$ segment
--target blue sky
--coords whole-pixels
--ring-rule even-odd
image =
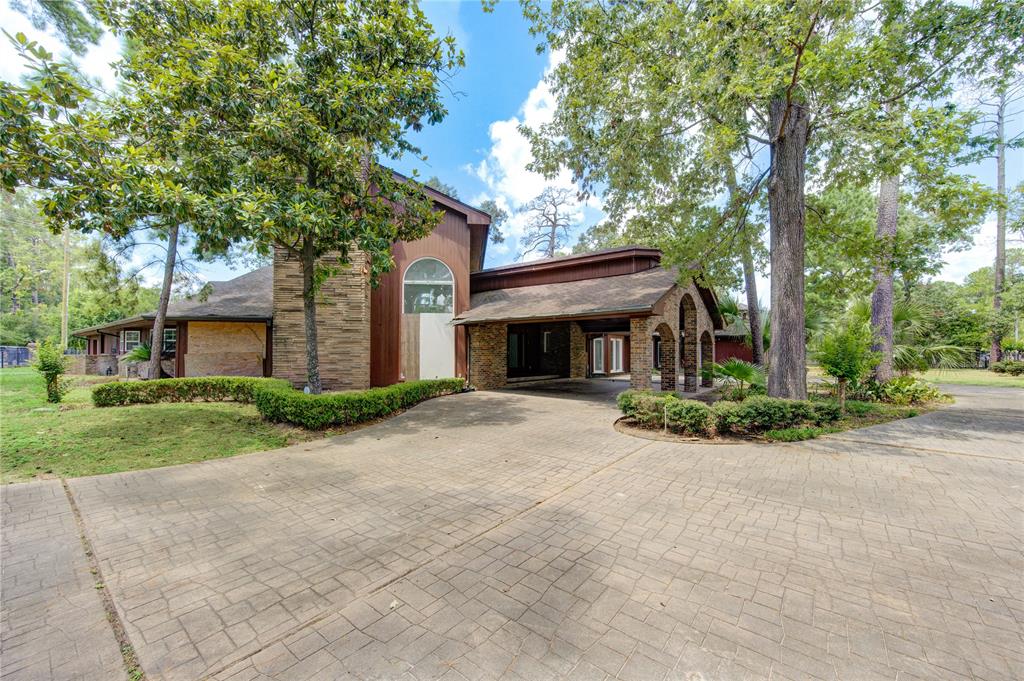
[[[457,189],[460,199],[474,204],[491,197],[514,215],[505,231],[511,235],[505,244],[488,247],[488,267],[512,261],[519,255],[515,237],[521,234],[526,217],[513,211],[549,185],[571,186],[567,174],[549,181],[524,168],[531,158],[528,143],[515,129],[521,123],[536,124],[547,120],[554,102],[543,80],[552,55],[535,51],[536,40],[530,36],[516,1],[504,0],[490,14],[483,12],[478,0],[459,2],[428,0],[422,6],[439,34],[451,33],[465,54],[466,66],[453,75],[446,89],[445,99],[449,113],[445,121],[412,136],[427,157],[425,161],[405,157],[394,166],[405,174],[417,169],[422,179],[435,175]],[[959,281],[969,272],[991,263],[994,252],[994,219],[991,215],[976,235],[974,248],[949,255],[940,278]],[[119,44],[108,34],[81,62],[83,70],[112,87],[114,78],[108,64],[118,58]],[[38,32],[5,2],[0,9],[0,23],[10,32],[22,30],[56,52],[62,51],[54,39]],[[582,229],[601,220],[600,203],[595,201],[576,210],[573,240]],[[1024,150],[1015,150],[1007,163],[1009,188],[1024,179]],[[5,43],[0,46],[0,77],[17,78],[19,63]],[[221,264],[205,264],[200,267],[201,275],[213,281],[239,275]],[[965,170],[994,186],[994,162]],[[759,294],[767,301],[768,281],[761,276]],[[1011,135],[1020,131],[1024,121],[1018,120],[1011,126]]]

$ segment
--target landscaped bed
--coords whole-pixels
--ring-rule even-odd
[[[673,394],[629,390],[619,395],[618,404],[624,415],[616,425],[620,431],[644,437],[686,441],[726,442],[743,440],[780,441],[796,441],[810,439],[829,433],[839,432],[914,416],[934,409],[946,399],[941,397],[905,404],[846,400],[845,413],[841,411],[837,400],[818,394],[809,400],[788,400],[756,395],[737,401],[720,400],[710,405],[693,400],[682,399]]]
[[[427,398],[463,389],[464,384],[459,378],[444,383],[418,382],[364,391],[307,395],[278,380],[224,377],[117,382],[91,377],[74,377],[61,404],[47,403],[44,379],[31,368],[11,368],[0,370],[0,405],[3,433],[0,442],[0,479],[6,483],[50,477],[74,477],[158,467],[206,460],[277,448],[345,432],[360,424],[383,418]]]

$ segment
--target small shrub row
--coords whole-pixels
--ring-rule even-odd
[[[993,372],[1013,375],[1014,376],[1024,375],[1024,360],[1005,360],[1003,361],[995,362],[991,364],[990,368]]]
[[[92,399],[95,407],[104,407],[167,402],[216,401],[233,401],[245,403],[253,403],[257,390],[264,388],[292,389],[288,382],[280,379],[244,377],[218,377],[179,378],[139,381],[106,383],[93,388]]]
[[[312,395],[294,390],[289,386],[261,389],[256,392],[255,403],[262,416],[270,421],[291,423],[310,429],[322,429],[333,426],[354,424],[386,416],[430,398],[459,392],[465,389],[465,379],[454,378],[415,381],[366,390]]]
[[[803,400],[790,400],[760,396],[750,397],[741,402],[721,401],[711,406],[692,400],[681,400],[673,394],[628,390],[618,396],[618,406],[625,416],[648,428],[666,428],[674,432],[695,435],[705,435],[711,432],[743,434],[756,434],[808,424],[818,426],[836,421],[841,417],[839,406],[831,401],[812,402]]]

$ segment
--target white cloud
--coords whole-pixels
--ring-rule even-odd
[[[491,146],[485,158],[478,163],[467,165],[466,170],[476,176],[488,187],[486,191],[472,198],[472,202],[476,204],[488,198],[494,199],[511,216],[504,228],[506,243],[490,246],[488,251],[505,261],[519,252],[518,238],[525,232],[528,216],[519,210],[548,187],[575,188],[570,172],[564,169],[550,180],[526,167],[534,160],[529,141],[520,133],[519,127],[524,124],[533,129],[552,120],[556,105],[556,100],[545,78],[565,58],[562,52],[551,53],[545,75],[530,91],[516,116],[503,120],[494,121],[489,127]],[[600,200],[595,198],[578,207],[571,216],[573,228],[578,229],[588,217],[589,209],[600,211]],[[527,259],[540,257],[532,254]]]

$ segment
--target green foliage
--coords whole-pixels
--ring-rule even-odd
[[[92,3],[75,0],[11,0],[10,4],[11,8],[22,13],[28,17],[36,29],[43,31],[53,28],[68,48],[76,55],[83,56],[91,45],[97,45],[102,34],[102,29],[95,19]]]
[[[627,390],[617,397],[618,406],[625,416],[648,428],[666,428],[672,432],[702,436],[708,434],[712,425],[710,408],[704,403],[692,400],[682,400],[672,393],[659,393],[644,391]]]
[[[148,362],[151,357],[151,347],[148,342],[135,346],[123,359],[130,362]]]
[[[996,373],[1007,374],[1014,376],[1024,375],[1024,361],[1020,360],[1003,360],[1005,361],[995,362],[990,365],[990,370]]]
[[[878,353],[872,351],[873,338],[869,327],[862,323],[850,323],[835,326],[831,331],[825,333],[819,342],[816,354],[817,359],[826,374],[841,381],[855,383],[867,376],[878,357]]]
[[[764,389],[766,381],[766,376],[763,369],[753,364],[737,358],[731,358],[720,364],[711,362],[703,367],[702,372],[705,377],[710,376],[725,379],[734,387],[729,394],[740,401],[745,398],[748,392],[747,387]]]
[[[878,396],[881,401],[897,405],[923,404],[947,399],[937,388],[917,378],[909,376],[900,376],[878,386]]]
[[[796,428],[777,429],[766,431],[764,434],[765,439],[769,441],[788,442],[802,441],[810,439],[814,439],[826,431],[817,427],[800,427]]]
[[[750,397],[742,402],[720,401],[709,407],[702,402],[680,399],[672,393],[658,393],[628,390],[618,396],[618,405],[623,414],[643,427],[655,429],[667,428],[673,432],[704,436],[712,432],[752,435],[775,429],[789,428],[803,424],[821,425],[831,423],[841,418],[838,407],[834,402],[817,402],[789,400],[759,396]]]
[[[290,384],[280,379],[241,377],[198,377],[103,383],[93,389],[92,400],[95,407],[106,407],[167,402],[217,401],[253,402],[258,390],[271,388],[291,390]]]
[[[44,377],[46,385],[47,401],[53,403],[59,403],[67,392],[68,388],[67,382],[63,377],[67,369],[67,360],[62,347],[57,343],[51,340],[42,340],[36,348],[36,357],[33,367]]]
[[[788,428],[809,422],[814,423],[827,421],[833,413],[829,410],[817,411],[814,404],[805,400],[792,400],[760,396],[755,396],[738,403],[724,401],[715,403],[712,408],[716,429],[719,433],[756,434],[770,430]]]
[[[273,387],[255,391],[255,404],[263,417],[274,422],[286,422],[317,430],[334,426],[355,424],[383,417],[412,406],[424,400],[461,391],[465,388],[465,379],[453,378],[414,381],[360,391],[355,391],[314,395],[294,390],[289,387]]]

